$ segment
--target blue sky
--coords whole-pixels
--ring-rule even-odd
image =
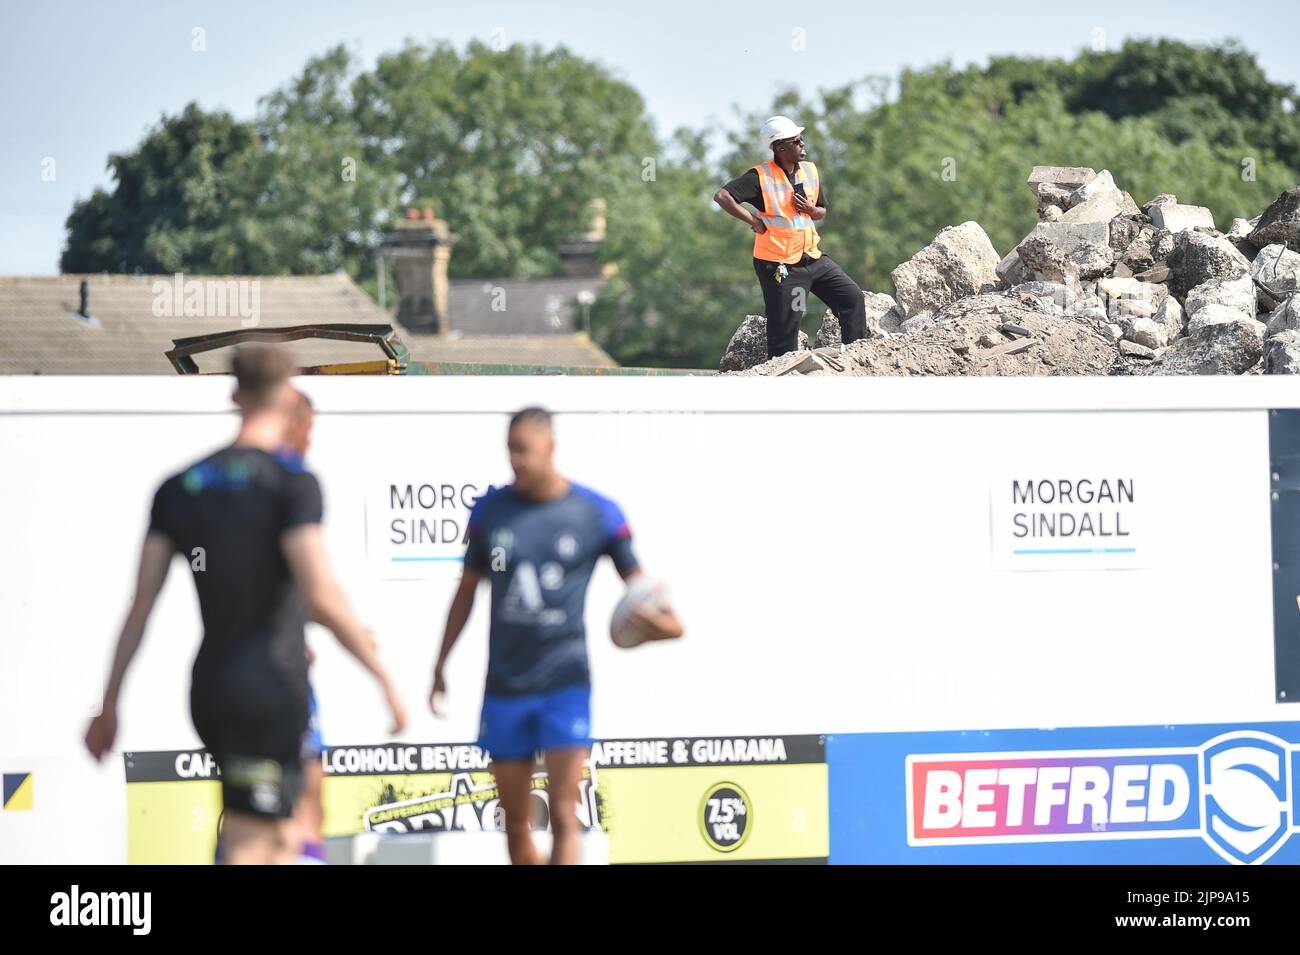
[[[368,64],[409,37],[447,39],[458,45],[502,31],[505,40],[564,46],[608,66],[642,93],[661,135],[680,125],[734,124],[737,106],[759,110],[783,85],[794,84],[807,93],[863,77],[950,59],[958,65],[986,62],[990,55],[1013,54],[1069,57],[1100,39],[1113,48],[1127,37],[1168,36],[1201,44],[1235,37],[1256,54],[1271,79],[1300,86],[1300,56],[1296,55],[1300,8],[1292,2],[1119,2],[1098,0],[1066,6],[1037,2],[962,3],[933,0],[809,4],[760,2],[690,3],[666,0],[642,4],[556,2],[470,3],[315,0],[308,2],[109,0],[82,2],[0,0],[0,275],[56,275],[67,215],[75,200],[110,182],[105,169],[109,152],[130,150],[163,113],[176,113],[190,100],[249,119],[260,97],[292,78],[310,56],[344,41]],[[206,52],[190,49],[195,27],[206,31]],[[792,30],[805,30],[806,50],[792,51]],[[54,158],[56,180],[42,181],[42,162]]]

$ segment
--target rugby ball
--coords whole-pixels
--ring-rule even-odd
[[[645,642],[650,636],[643,624],[633,615],[637,607],[644,606],[659,609],[667,605],[667,589],[663,582],[639,573],[629,584],[625,593],[615,608],[610,625],[610,636],[613,643],[620,648],[631,648]]]

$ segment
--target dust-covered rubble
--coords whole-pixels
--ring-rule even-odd
[[[1039,223],[1012,249],[1000,257],[980,224],[970,220],[941,230],[928,245],[892,271],[895,295],[865,290],[868,337],[843,346],[838,319],[827,310],[811,342],[801,330],[799,351],[768,359],[765,318],[748,315],[731,339],[718,369],[723,373],[767,376],[1054,375],[1187,375],[1294,374],[1300,371],[1300,186],[1283,192],[1258,217],[1233,219],[1228,234],[1217,231],[1211,210],[1162,193],[1140,207],[1109,173],[1084,167],[1035,166],[1027,182],[1037,199]]]

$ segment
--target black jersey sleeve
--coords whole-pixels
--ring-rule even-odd
[[[318,479],[309,472],[304,471],[296,473],[287,473],[284,493],[282,530],[304,525],[321,523],[323,516],[323,497]]]
[[[176,505],[175,501],[177,484],[174,478],[163,483],[155,493],[151,508],[148,530],[150,534],[156,533],[166,537],[171,543],[174,550],[179,548],[179,532],[175,525]]]

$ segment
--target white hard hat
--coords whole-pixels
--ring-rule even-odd
[[[796,125],[792,119],[782,115],[770,117],[762,126],[760,132],[760,138],[764,147],[769,148],[775,142],[797,136],[802,133],[805,127]]]

